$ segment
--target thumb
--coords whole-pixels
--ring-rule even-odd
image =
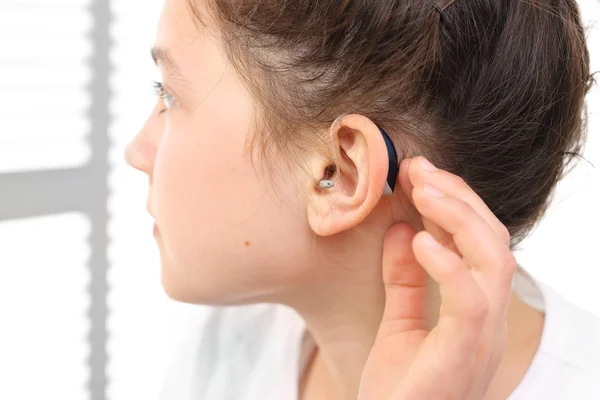
[[[412,241],[416,234],[415,229],[406,223],[400,223],[392,226],[388,231],[384,239],[382,272],[386,295],[386,300],[381,327],[385,335],[415,330],[427,330],[426,303],[426,293],[427,273],[416,260],[412,248]]]

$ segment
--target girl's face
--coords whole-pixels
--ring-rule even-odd
[[[272,176],[259,165],[254,168],[246,144],[254,111],[252,98],[229,63],[214,29],[200,33],[183,0],[167,0],[161,17],[153,54],[162,76],[164,91],[142,129],[126,149],[126,162],[148,175],[150,184],[147,208],[156,220],[155,238],[160,249],[163,287],[170,296],[181,301],[214,304],[230,304],[268,298],[276,292],[290,289],[292,283],[298,284],[308,272],[306,266],[311,264],[311,243],[315,236],[307,222],[306,199],[300,181],[282,167]],[[277,160],[273,160],[273,166],[278,167]]]

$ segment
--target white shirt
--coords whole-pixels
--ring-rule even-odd
[[[305,328],[304,320],[293,310],[284,306],[272,304],[213,308],[201,330],[193,335],[173,364],[165,380],[159,400],[297,400],[299,379],[306,363],[315,347]],[[569,302],[549,286],[527,275],[515,274],[513,289],[526,303],[546,313],[540,345],[525,376],[508,400],[600,400],[600,320],[592,314]]]

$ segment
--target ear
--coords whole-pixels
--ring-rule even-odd
[[[363,115],[349,114],[338,119],[328,132],[322,134],[327,139],[311,161],[312,181],[308,183],[310,197],[307,202],[309,223],[313,231],[322,236],[329,236],[351,228],[361,223],[375,208],[382,196],[385,188],[388,170],[388,154],[384,138],[375,123]],[[327,189],[319,189],[318,182],[324,179],[334,180],[336,185]]]

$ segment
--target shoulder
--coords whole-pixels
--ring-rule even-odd
[[[291,308],[273,304],[258,304],[254,305],[210,308],[205,319],[181,348],[164,382],[161,399],[222,399],[231,398],[240,399],[253,398],[249,394],[261,379],[267,379],[263,371],[268,372],[278,367],[283,372],[286,363],[291,364],[293,355],[289,351],[297,341],[303,330],[303,321]]]
[[[543,282],[538,281],[537,283],[542,291],[546,305],[546,323],[549,328],[544,330],[545,339],[543,338],[541,351],[556,359],[564,364],[582,372],[591,371],[600,373],[600,317],[569,301],[553,288]]]
[[[542,336],[540,346],[532,364],[530,377],[536,381],[531,386],[531,394],[544,393],[544,398],[553,399],[579,399],[583,400],[600,399],[600,318],[594,314],[569,301],[555,289],[543,282],[535,281],[544,298],[545,315],[545,325]]]
[[[524,302],[545,313],[544,325],[539,352],[547,355],[557,361],[581,370],[592,370],[600,368],[600,316],[596,315],[565,298],[559,291],[543,281],[537,279],[524,270],[519,270],[513,281],[513,289]]]

